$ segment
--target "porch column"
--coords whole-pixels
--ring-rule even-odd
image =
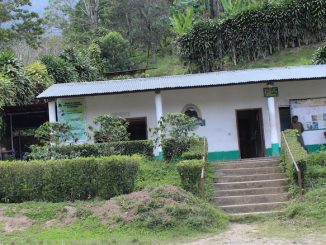
[[[48,104],[49,120],[49,122],[55,122],[57,121],[56,108],[56,102],[54,101],[49,101]]]
[[[272,156],[279,156],[280,154],[280,152],[279,147],[280,147],[277,129],[276,109],[275,102],[275,98],[273,97],[268,97],[268,107],[270,123],[270,130],[271,140],[272,152]]]
[[[163,111],[162,96],[160,91],[156,91],[155,94],[155,104],[156,114],[156,118],[157,124],[163,115]],[[159,146],[155,149],[155,154],[158,158],[162,158],[163,157],[162,148],[163,147]]]

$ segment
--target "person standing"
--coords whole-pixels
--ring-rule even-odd
[[[293,116],[292,119],[290,127],[292,129],[296,129],[298,132],[298,140],[302,147],[305,148],[304,142],[302,134],[304,132],[304,128],[302,123],[298,121],[300,120],[299,119],[298,116]]]

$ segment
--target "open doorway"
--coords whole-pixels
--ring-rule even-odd
[[[144,116],[144,118],[128,118],[127,121],[129,122],[128,131],[130,134],[130,140],[146,140],[147,138],[147,120]]]
[[[280,107],[279,109],[280,121],[281,131],[285,131],[283,130],[289,129],[289,128],[291,124],[291,112],[290,107]]]
[[[248,158],[265,157],[265,150],[264,133],[263,126],[262,109],[249,109],[247,110],[239,110],[235,113],[237,113],[237,122],[238,132],[239,146],[242,160],[244,158]]]

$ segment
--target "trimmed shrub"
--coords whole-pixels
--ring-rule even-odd
[[[42,161],[37,161],[23,162],[19,161],[11,162],[4,162],[0,164],[0,202],[44,201],[59,202],[65,201],[84,200],[92,199],[96,197],[107,199],[117,195],[133,192],[141,158],[142,157],[136,156],[129,157],[125,156],[111,156],[113,157],[95,158],[84,158]]]
[[[201,160],[187,160],[185,161],[181,161],[181,162],[177,164],[177,170],[181,178],[181,184],[183,188],[187,191],[191,192],[194,194],[198,194],[199,192],[199,187],[201,175],[202,168],[205,166],[205,162]]]
[[[205,160],[207,157],[207,141],[205,138],[193,137],[192,137],[187,140],[182,141],[176,140],[173,138],[164,139],[163,143],[162,144],[162,148],[164,155],[164,159],[167,161],[182,159],[185,160],[191,160],[193,159],[202,160],[205,155]],[[204,151],[204,139],[206,142],[206,148]]]
[[[323,152],[316,153],[309,155],[307,163],[307,171],[305,183],[308,188],[313,188],[326,187],[326,151],[321,151]]]
[[[307,160],[308,154],[306,150],[302,147],[298,140],[297,130],[285,130],[284,133],[288,143],[291,151],[295,160],[296,161],[301,172],[303,184],[305,181],[305,176],[307,165]],[[285,172],[291,181],[292,186],[293,185],[297,185],[298,181],[298,178],[296,170],[293,164],[292,159],[284,141],[283,137],[282,139],[282,161]]]
[[[31,159],[37,160],[60,159],[68,159],[80,157],[99,157],[117,155],[132,155],[136,154],[143,155],[149,157],[153,157],[153,151],[154,145],[152,141],[148,140],[142,141],[129,141],[119,142],[105,143],[87,144],[77,145],[55,146],[43,146],[45,147],[34,146],[30,149],[32,150],[28,157]]]
[[[181,158],[184,160],[193,160],[197,159],[198,160],[207,159],[208,146],[207,139],[205,138],[192,138],[190,141],[190,146],[188,150],[181,155]]]

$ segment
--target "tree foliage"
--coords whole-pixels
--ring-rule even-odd
[[[0,47],[6,46],[14,40],[25,40],[30,46],[34,47],[38,46],[41,35],[44,33],[42,21],[39,17],[37,13],[28,11],[24,7],[32,4],[29,0],[4,0],[0,2]]]
[[[326,64],[326,41],[325,41],[322,46],[318,49],[314,55],[313,59],[313,63],[318,65],[321,64]]]
[[[325,34],[326,26],[326,0],[292,0],[279,3],[268,3],[248,9],[233,16],[220,20],[212,21],[212,20],[197,22],[190,31],[179,39],[180,51],[181,57],[190,64],[195,71],[205,72],[223,68],[223,63],[225,59],[231,59],[235,65],[241,62],[248,62],[253,61],[260,57],[265,57],[283,48],[299,46],[310,43],[320,41]]]
[[[91,126],[89,126],[90,131],[93,133],[94,139],[95,141],[99,143],[110,142],[116,142],[125,141],[129,140],[128,126],[129,124],[126,120],[120,117],[115,116],[111,115],[101,115],[97,117],[94,120],[95,127]]]

